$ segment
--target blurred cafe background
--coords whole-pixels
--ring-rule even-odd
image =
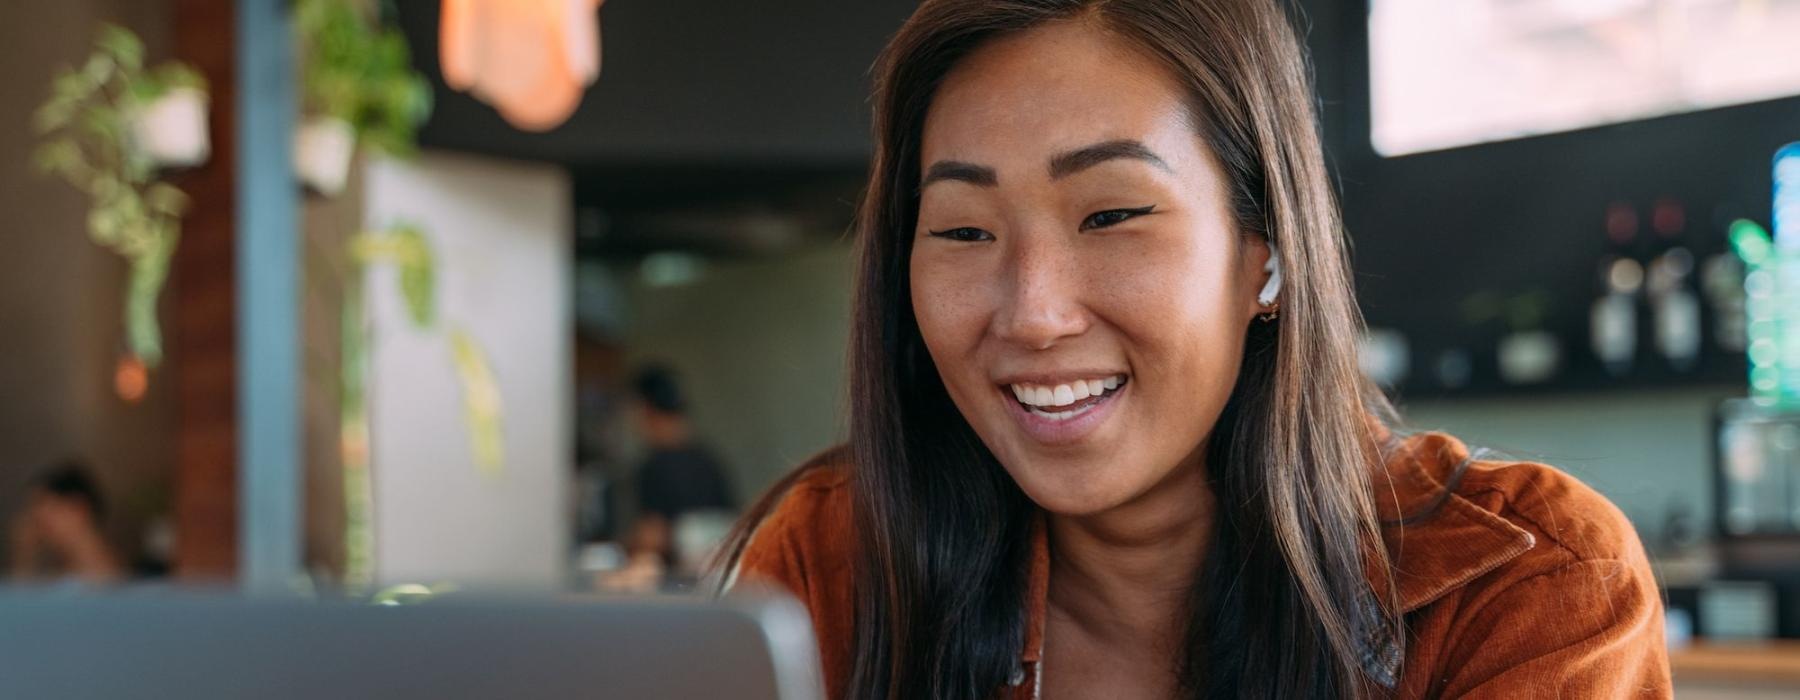
[[[292,0],[61,0],[0,3],[0,523],[11,584],[82,590],[202,587],[366,597],[399,585],[569,594],[693,591],[704,558],[738,509],[794,464],[841,438],[853,207],[868,163],[868,66],[915,3],[904,0]],[[1800,144],[1800,0],[1301,0],[1330,157],[1340,182],[1365,316],[1364,370],[1396,395],[1414,428],[1446,430],[1499,453],[1558,465],[1603,492],[1636,524],[1664,582],[1677,684],[1691,697],[1791,697],[1799,691],[1800,613]]]

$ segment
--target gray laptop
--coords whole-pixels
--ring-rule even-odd
[[[162,596],[101,597],[0,593],[0,697],[37,698],[607,698],[735,698],[781,700],[814,700],[820,697],[816,652],[807,613],[789,598],[738,595],[719,603],[694,600],[439,600],[407,606]]]

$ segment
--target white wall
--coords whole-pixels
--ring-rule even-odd
[[[370,275],[366,295],[372,326],[369,373],[369,405],[374,476],[377,578],[384,583],[452,581],[473,587],[543,588],[561,583],[569,528],[564,505],[570,458],[570,340],[569,275],[572,268],[569,215],[572,208],[567,174],[558,168],[427,152],[412,163],[374,160],[367,171],[366,220],[371,229],[406,221],[421,225],[433,244],[438,270],[438,325],[431,331],[416,330],[407,318],[391,268]],[[467,437],[461,394],[447,339],[448,328],[461,325],[485,347],[504,404],[504,472],[484,475],[476,466]]]
[[[621,270],[631,316],[625,338],[633,365],[649,362],[667,363],[679,373],[699,437],[714,447],[732,474],[741,502],[747,502],[810,455],[844,439],[847,434],[844,362],[848,331],[852,255],[848,242],[800,250],[775,258],[712,262],[698,280],[681,287],[656,287],[645,284],[632,267]]]

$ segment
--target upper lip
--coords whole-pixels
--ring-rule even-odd
[[[1114,376],[1127,375],[1125,371],[1108,369],[1084,370],[1060,370],[1028,371],[1005,374],[995,379],[998,384],[1005,385],[1023,384],[1038,386],[1053,386],[1070,383],[1077,380],[1102,379]]]

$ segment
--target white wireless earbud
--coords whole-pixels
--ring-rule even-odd
[[[1272,243],[1268,245],[1269,251],[1269,256],[1263,270],[1269,273],[1269,279],[1258,295],[1258,303],[1265,307],[1272,306],[1281,288],[1282,278],[1278,251]]]

